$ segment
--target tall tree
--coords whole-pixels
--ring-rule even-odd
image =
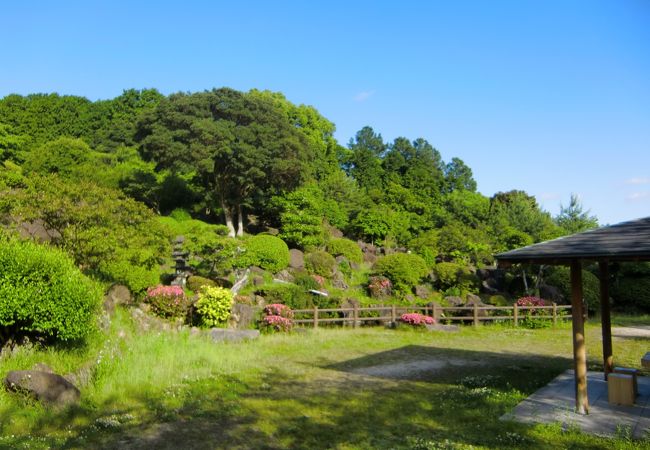
[[[226,88],[192,94],[176,93],[162,101],[154,111],[144,114],[139,124],[137,134],[144,157],[155,161],[159,169],[167,168],[184,173],[194,173],[207,195],[221,210],[230,235],[242,235],[245,221],[244,208],[252,208],[257,204],[266,203],[271,196],[295,187],[310,176],[308,163],[313,159],[310,147],[304,136],[289,121],[286,116],[267,99]],[[233,223],[237,217],[237,229]]]
[[[380,189],[382,185],[383,171],[380,157],[381,158],[387,148],[380,134],[376,133],[371,127],[367,126],[356,133],[354,140],[351,139],[348,145],[351,152],[347,166],[349,175],[353,177],[361,187],[367,190]]]
[[[473,177],[472,169],[464,163],[460,158],[455,157],[445,166],[445,174],[447,190],[450,192],[454,190],[467,190],[473,192],[475,192],[477,188],[477,184]]]
[[[554,219],[555,223],[560,227],[568,234],[572,234],[592,229],[598,227],[598,220],[596,216],[589,216],[590,210],[585,211],[578,196],[572,193],[570,197],[570,201],[568,206],[560,205],[560,213]]]

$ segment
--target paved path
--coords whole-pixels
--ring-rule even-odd
[[[581,415],[574,412],[575,400],[575,391],[573,370],[568,370],[557,377],[546,386],[540,389],[518,405],[509,413],[502,416],[500,420],[511,420],[528,423],[552,423],[561,422],[565,427],[576,426],[586,433],[608,436],[630,432],[634,438],[650,438],[650,377],[638,377],[639,395],[634,406],[621,406],[608,404],[607,385],[604,379],[603,373],[590,371],[587,376],[590,411],[588,415]]]
[[[612,327],[612,336],[619,337],[646,337],[650,338],[650,326],[640,325],[635,326],[619,327]]]

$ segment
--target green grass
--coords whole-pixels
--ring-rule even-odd
[[[113,323],[107,340],[96,339],[84,350],[49,349],[45,350],[24,349],[2,360],[2,376],[9,370],[30,368],[37,362],[46,362],[61,374],[90,363],[94,371],[90,383],[82,389],[82,404],[60,412],[7,392],[0,392],[0,448],[337,448],[341,449],[388,448],[430,449],[447,448],[641,448],[648,443],[629,441],[623,433],[618,439],[597,438],[554,425],[534,426],[498,421],[498,417],[571,365],[571,337],[570,324],[554,329],[526,330],[500,326],[466,327],[460,333],[421,332],[408,329],[388,330],[382,328],[326,329],[263,336],[257,341],[238,344],[218,344],[184,333],[174,334],[136,333],[126,313],[120,312]],[[398,368],[415,360],[457,362],[441,369],[381,376],[363,375],[363,371],[380,364]],[[647,351],[644,341],[627,339],[613,342],[616,360],[638,368],[640,355]],[[600,331],[595,322],[586,326],[590,369],[600,366]]]

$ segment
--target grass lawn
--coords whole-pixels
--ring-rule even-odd
[[[45,362],[62,374],[85,366],[93,370],[91,379],[82,390],[82,404],[59,412],[0,390],[0,448],[310,448],[362,449],[366,448],[451,449],[478,448],[573,448],[577,449],[648,448],[650,442],[630,441],[623,435],[616,439],[597,438],[555,425],[535,426],[499,421],[500,416],[572,364],[571,330],[568,324],[552,329],[527,330],[500,326],[467,327],[456,333],[375,328],[349,329],[323,329],[263,336],[257,341],[239,344],[216,344],[188,334],[139,334],[133,329],[126,313],[118,311],[108,339],[97,337],[85,350],[22,350],[2,360],[1,377],[9,370],[31,368],[36,362]],[[647,340],[614,338],[616,363],[639,368],[639,359],[647,350]],[[600,367],[600,329],[596,322],[586,325],[590,370]]]

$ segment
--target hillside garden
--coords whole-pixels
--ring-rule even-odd
[[[446,448],[528,446],[551,449],[556,443],[606,447],[606,441],[546,427],[531,428],[497,422],[493,419],[570,365],[567,327],[533,320],[523,323],[543,330],[513,329],[501,324],[451,335],[421,330],[435,320],[408,307],[567,303],[569,274],[563,267],[521,267],[506,271],[492,267],[494,253],[598,226],[574,195],[556,218],[539,208],[535,198],[521,191],[500,192],[489,198],[479,193],[470,168],[456,156],[445,164],[439,151],[423,138],[388,141],[366,126],[343,147],[333,137],[335,126],[310,106],[292,104],[280,93],[223,89],[165,96],[154,90],[128,90],[115,99],[96,101],[54,94],[10,95],[0,100],[0,341],[3,376],[10,370],[30,370],[40,362],[78,387],[80,398],[60,410],[10,392],[0,392],[0,413],[3,417],[1,447],[140,447],[179,444],[174,435],[202,448],[200,437],[210,436],[216,446],[300,448]],[[397,305],[407,312],[398,330],[374,328],[299,331],[294,310]],[[639,313],[650,307],[638,299],[650,299],[650,265],[622,264],[612,269],[614,307]],[[391,359],[460,358],[468,370],[442,366],[386,379],[355,369],[376,363]],[[255,330],[265,333],[258,341],[216,345],[211,338],[224,330]],[[590,312],[598,311],[598,280],[593,267],[583,268],[584,295]],[[502,372],[503,362],[523,372],[516,376]],[[538,357],[522,350],[542,341]],[[629,342],[622,355],[639,350]],[[110,295],[117,290],[125,294],[118,300]],[[180,432],[190,423],[193,435]],[[501,345],[485,347],[486,338]],[[456,416],[445,411],[454,403]],[[635,448],[622,437],[616,442]],[[347,423],[344,410],[356,419]],[[485,365],[470,362],[487,357]]]

